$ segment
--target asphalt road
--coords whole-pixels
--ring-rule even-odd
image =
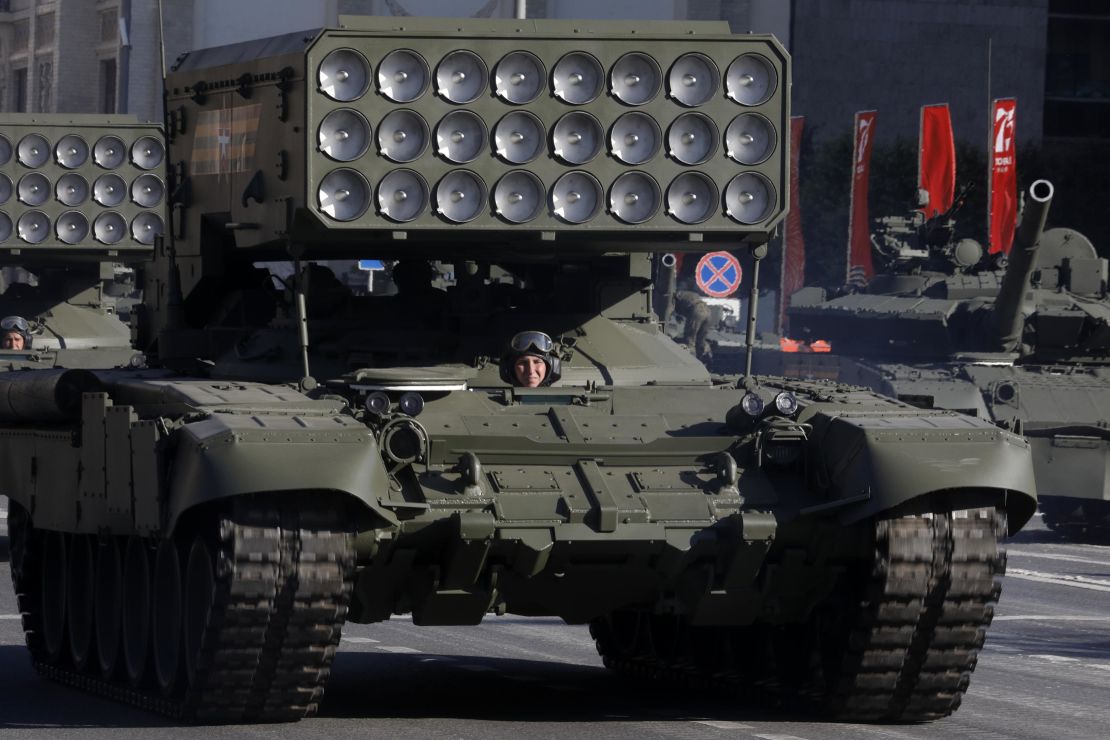
[[[954,716],[931,724],[889,726],[819,723],[747,706],[721,697],[628,684],[603,669],[584,627],[563,625],[559,620],[492,617],[476,628],[419,628],[402,618],[371,626],[350,625],[345,632],[320,716],[294,724],[192,728],[55,685],[36,676],[29,665],[11,590],[5,528],[0,519],[0,733],[5,738],[46,738],[61,735],[116,739],[164,737],[257,738],[333,738],[352,735],[407,738],[545,738],[549,737],[636,738],[760,738],[764,740],[835,738],[969,738],[996,740],[1011,738],[1106,738],[1110,721],[1110,546],[1067,544],[1043,528],[1038,518],[1009,544],[1009,568],[997,614],[963,706]]]

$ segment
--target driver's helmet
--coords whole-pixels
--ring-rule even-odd
[[[555,353],[554,343],[549,335],[543,332],[530,330],[521,332],[513,336],[501,357],[500,364],[500,376],[503,381],[511,385],[516,384],[513,368],[516,361],[521,357],[530,355],[540,358],[546,366],[547,370],[541,386],[547,386],[557,381],[561,376],[561,360]]]
[[[18,333],[23,337],[25,350],[31,348],[32,342],[32,334],[28,322],[22,316],[14,315],[0,319],[0,330],[5,334],[8,332],[14,331]]]

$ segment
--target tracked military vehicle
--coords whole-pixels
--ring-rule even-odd
[[[1032,446],[1040,505],[1048,527],[1075,534],[1110,533],[1110,483],[1105,476],[1110,443],[1105,424],[1110,415],[1110,300],[1107,293],[1107,263],[1082,234],[1067,228],[1051,228],[1038,237],[1020,232],[1008,261],[1004,255],[990,255],[974,240],[954,238],[954,223],[948,216],[925,221],[913,216],[880,219],[873,241],[881,270],[864,289],[837,295],[809,287],[795,296],[789,313],[792,330],[804,337],[825,338],[832,342],[832,356],[798,355],[761,368],[802,376],[829,377],[864,385],[925,408],[951,408],[1025,433]],[[1026,199],[1026,208],[1042,219],[1052,188],[1038,182]]]
[[[120,317],[135,290],[129,266],[149,259],[164,220],[164,148],[160,126],[119,115],[3,114],[0,118],[0,276],[0,316],[22,316],[29,322],[29,345],[20,350],[0,350],[0,371],[19,369],[102,368],[142,364],[142,356],[132,349],[130,328]]]
[[[167,714],[202,721],[293,720],[317,710],[344,621],[367,623],[410,612],[417,625],[477,624],[488,614],[552,615],[590,627],[605,664],[616,671],[758,689],[842,719],[909,721],[943,717],[958,707],[992,614],[1005,562],[998,538],[1021,527],[1035,509],[1029,448],[1021,437],[964,414],[922,409],[838,384],[735,377],[719,380],[663,334],[651,308],[651,253],[748,246],[758,258],[784,213],[790,65],[771,36],[731,35],[724,23],[606,23],[346,19],[344,27],[188,54],[166,80],[170,223],[146,267],[137,341],[151,367],[65,374],[63,395],[24,372],[7,387],[52,410],[8,415],[0,429],[0,485],[12,498],[13,577],[33,662],[45,676]],[[350,296],[317,262],[355,257],[453,263],[453,286],[401,285],[397,296]],[[546,387],[513,387],[503,380],[500,358],[510,338],[523,329],[552,337],[562,378]],[[289,277],[265,266],[291,262]]]

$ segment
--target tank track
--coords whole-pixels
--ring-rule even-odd
[[[754,626],[722,628],[680,626],[675,650],[660,650],[658,633],[640,637],[627,634],[634,620],[609,618],[591,623],[591,631],[606,667],[623,674],[673,682],[701,689],[713,688],[776,702],[846,722],[914,722],[934,720],[949,715],[960,706],[1002,588],[997,578],[1005,571],[1005,553],[997,544],[1006,531],[1005,515],[992,509],[889,519],[874,524],[874,562],[847,573],[829,601],[818,609],[810,623],[801,627]]]
[[[1110,501],[1099,499],[1081,499],[1051,496],[1039,496],[1039,505],[1043,515],[1043,521],[1047,528],[1065,538],[1082,543],[1104,544],[1110,540]]]
[[[211,607],[190,680],[177,681],[180,687],[167,696],[156,686],[132,687],[126,678],[110,680],[73,669],[72,665],[47,663],[35,631],[38,623],[32,589],[24,581],[19,602],[35,669],[44,677],[111,699],[177,719],[207,722],[266,722],[295,720],[316,713],[339,641],[350,598],[354,567],[353,539],[339,507],[306,508],[290,500],[251,497],[234,501],[230,511],[219,517],[215,530],[215,585]]]

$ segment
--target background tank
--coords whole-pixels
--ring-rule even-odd
[[[1049,229],[1034,243],[1028,233],[1019,233],[1009,258],[986,254],[976,241],[952,239],[951,223],[943,219],[923,223],[914,217],[880,219],[873,240],[882,270],[862,290],[833,293],[809,287],[795,295],[789,312],[791,331],[799,337],[831,341],[833,355],[763,356],[765,370],[779,369],[789,375],[830,377],[863,384],[924,408],[951,408],[1022,431],[1032,444],[1039,496],[1046,524],[1054,529],[1110,531],[1110,484],[1105,473],[1110,444],[1104,424],[1110,413],[1110,300],[1107,293],[1107,263],[1084,236],[1066,227]],[[1051,188],[1035,183],[1026,201],[1023,227],[1031,229]]]
[[[219,721],[293,720],[317,709],[344,621],[373,622],[409,612],[417,624],[474,624],[490,612],[556,616],[590,626],[606,664],[619,672],[675,676],[773,692],[839,718],[923,721],[957,708],[992,614],[1004,561],[997,538],[1025,523],[1035,508],[1028,447],[1021,438],[980,420],[946,411],[922,410],[857,389],[817,383],[710,377],[700,362],[665,337],[651,308],[651,252],[697,251],[745,241],[761,249],[783,215],[790,61],[771,36],[729,34],[725,23],[564,23],[345,19],[344,27],[189,54],[166,82],[173,223],[145,270],[138,336],[152,368],[66,374],[81,406],[58,404],[50,421],[16,410],[0,428],[0,486],[12,496],[13,576],[34,663],[44,675],[174,715]],[[550,387],[509,387],[498,363],[509,338],[523,329],[550,334],[562,377]],[[397,295],[351,296],[321,262],[356,258],[396,260]],[[440,290],[427,279],[430,259],[452,267],[453,284]]]
[[[0,366],[3,370],[45,368],[103,368],[143,362],[141,356],[132,350],[130,328],[119,317],[128,313],[137,291],[130,266],[151,258],[155,235],[161,233],[165,215],[164,144],[160,126],[141,123],[128,115],[0,114],[0,316],[21,315],[31,323],[33,345],[27,350],[0,350]]]

